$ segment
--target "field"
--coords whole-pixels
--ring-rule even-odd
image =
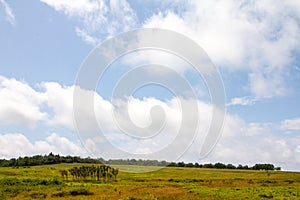
[[[164,168],[150,172],[144,173],[131,173],[120,171],[117,177],[117,182],[111,181],[104,183],[100,183],[96,181],[74,181],[71,176],[66,181],[61,177],[60,170],[67,170],[76,166],[82,166],[82,164],[60,164],[54,165],[29,167],[9,168],[0,168],[0,199],[100,199],[125,199],[123,200],[146,199],[150,200],[159,199],[300,199],[300,173],[274,171],[268,175],[265,171],[243,170],[228,170],[189,168]],[[149,168],[155,169],[155,167],[123,166],[129,171],[138,171],[149,170]]]

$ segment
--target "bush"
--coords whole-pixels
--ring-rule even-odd
[[[83,196],[93,195],[94,193],[84,188],[80,188],[78,189],[74,189],[70,191],[66,192],[67,191],[60,192],[52,195],[52,197],[61,197],[70,196],[74,196],[85,195]]]
[[[34,199],[39,199],[48,197],[47,196],[47,194],[39,192],[33,192],[35,193],[31,193],[29,196]]]
[[[286,182],[290,184],[291,184],[295,181],[293,180],[284,180],[284,182]]]
[[[65,192],[59,192],[54,194],[50,195],[53,197],[63,197],[69,195]]]
[[[268,194],[259,194],[259,197],[266,198],[270,199],[274,197],[273,196],[272,194],[266,195]]]
[[[32,186],[41,185],[62,185],[60,184],[64,183],[56,178],[44,179],[40,179],[36,178],[38,179],[23,179],[22,182],[24,185],[34,185]]]
[[[12,178],[10,179],[2,179],[1,182],[1,186],[2,184],[8,186],[19,185],[20,183],[20,181],[16,178]]]
[[[82,188],[78,189],[72,190],[68,193],[71,193],[69,194],[73,196],[84,195],[93,195],[93,193],[86,189]]]

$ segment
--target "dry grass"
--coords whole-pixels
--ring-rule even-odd
[[[78,182],[70,180],[63,181],[58,170],[65,169],[69,169],[75,166],[79,166],[82,164],[60,164],[62,165],[40,166],[25,168],[0,168],[0,199],[125,199],[190,199],[300,199],[300,173],[292,172],[272,172],[269,177],[264,171],[238,170],[198,169],[192,168],[163,168],[157,171],[153,171],[145,173],[129,173],[128,171],[140,172],[156,169],[152,167],[122,166],[128,172],[120,171],[117,182],[102,183],[90,182]]]

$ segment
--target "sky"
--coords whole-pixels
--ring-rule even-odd
[[[256,163],[271,163],[285,170],[300,171],[300,1],[293,0],[211,1],[170,1],[72,0],[38,0],[18,1],[0,0],[0,158],[8,158],[39,154],[57,153],[64,155],[94,156],[106,158],[129,157],[140,155],[145,158],[205,163],[210,162],[217,162],[252,165]],[[165,51],[155,50],[140,50],[123,56],[116,60],[102,76],[95,90],[86,90],[77,86],[76,81],[82,66],[97,46],[125,32],[143,28],[157,28],[170,30],[183,35],[198,44],[205,52],[218,71],[222,79],[226,97],[226,114],[221,134],[215,146],[208,156],[200,159],[199,150],[210,126],[215,106],[211,103],[210,92],[205,81],[190,65],[176,56]],[[187,81],[193,89],[195,99],[186,99],[159,84],[146,85],[138,88],[125,99],[114,99],[113,92],[120,79],[127,76],[141,65],[152,63],[168,66],[168,70],[174,71]],[[76,88],[82,96],[93,96],[95,116],[84,113],[85,105],[79,105],[80,114],[74,119],[73,95]],[[146,140],[131,138],[130,134],[140,134],[136,127],[144,128],[165,116],[163,127],[159,135]],[[109,143],[129,154],[116,154],[106,150],[106,146],[89,135],[98,135],[99,127],[91,122],[93,116],[101,126],[101,131]],[[142,78],[161,77],[165,79],[172,77],[162,68],[154,70],[144,70]],[[183,143],[175,142],[173,147],[180,157],[174,158],[174,150],[167,150],[155,157],[150,157],[151,153],[167,148],[174,141],[180,129],[187,135],[178,137]],[[189,122],[193,122],[196,117],[199,126],[196,135]],[[183,110],[192,114],[196,104],[199,111],[198,115],[181,115]],[[81,124],[86,133],[79,133],[78,128]]]

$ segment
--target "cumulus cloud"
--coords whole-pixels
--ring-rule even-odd
[[[43,140],[39,140],[34,142],[30,141],[24,134],[18,133],[8,133],[4,134],[0,134],[0,147],[1,145],[0,154],[0,158],[8,158],[15,157],[32,155],[41,154],[47,154],[51,152],[64,155],[84,155],[85,151],[78,142],[73,142],[66,138],[61,136],[56,133],[53,133],[47,137]]]
[[[289,93],[285,81],[288,77],[289,67],[294,61],[293,52],[299,51],[300,31],[299,23],[297,21],[299,18],[299,6],[295,6],[293,1],[256,1],[246,2],[232,0],[223,2],[217,1],[189,1],[184,12],[179,14],[169,10],[165,11],[152,16],[144,22],[144,27],[153,27],[164,28],[180,32],[190,37],[196,41],[205,49],[208,54],[217,65],[230,70],[239,70],[249,72],[249,82],[248,89],[254,96],[262,98],[269,98],[275,96],[282,96]]]
[[[32,126],[40,120],[44,121],[46,129],[59,126],[73,132],[78,124],[82,129],[81,138],[91,154],[101,157],[118,156],[113,152],[109,151],[107,144],[113,145],[118,149],[135,154],[143,155],[144,159],[159,159],[174,160],[174,153],[184,153],[180,160],[197,162],[229,162],[237,164],[254,164],[258,162],[270,162],[290,170],[299,170],[300,159],[300,137],[294,134],[287,138],[285,134],[278,134],[278,131],[283,132],[300,131],[299,118],[286,119],[278,123],[262,123],[254,122],[248,123],[237,115],[227,114],[222,135],[213,152],[202,160],[197,160],[211,122],[213,106],[198,100],[175,98],[163,101],[153,98],[138,99],[131,97],[127,99],[111,102],[103,99],[100,95],[93,91],[89,91],[78,88],[82,96],[89,96],[94,99],[93,114],[86,112],[86,104],[80,104],[77,124],[74,123],[73,106],[73,91],[78,86],[63,86],[54,82],[47,82],[39,84],[42,91],[37,91],[24,82],[1,77],[0,97],[1,123],[18,123],[25,126]],[[60,154],[87,155],[77,140],[75,142],[57,133],[50,134],[43,140],[31,141],[23,133],[9,133],[0,134],[0,157],[10,157],[54,152]],[[165,121],[158,135],[153,135],[149,132],[139,131],[153,123],[156,119]],[[196,132],[193,128],[193,120],[198,117],[199,126]],[[192,116],[193,111],[195,102],[199,111],[198,116]],[[173,144],[172,149],[168,149],[162,153],[160,151],[169,146]],[[154,110],[160,105],[164,113]],[[47,112],[41,112],[41,108],[47,106]],[[6,102],[12,102],[18,106],[14,107]],[[99,136],[100,126],[104,137]],[[182,109],[189,114],[182,116]],[[186,149],[186,144],[191,144],[190,149]],[[183,134],[178,135],[179,129],[182,129]],[[117,154],[126,158],[126,154]],[[7,115],[12,117],[9,122]],[[96,118],[96,124],[92,121]],[[147,156],[154,152],[151,157]],[[158,122],[157,126],[162,125]],[[23,117],[21,121],[17,120]]]
[[[0,76],[0,125],[18,125],[27,127],[32,128],[36,125],[37,121],[46,120],[48,115],[41,108],[45,99],[45,95],[36,91],[32,88],[26,83],[18,81],[14,79],[10,79],[2,76]]]
[[[132,9],[130,5],[127,1],[117,0],[106,1],[102,0],[78,0],[74,1],[64,0],[41,0],[41,2],[45,3],[53,8],[58,11],[62,12],[71,18],[74,18],[80,22],[80,25],[75,28],[76,32],[82,39],[88,43],[95,45],[107,37],[112,36],[118,33],[129,30],[135,27],[137,22],[137,18],[135,13]]]
[[[300,131],[300,118],[295,118],[291,119],[287,119],[281,122],[280,127],[281,130],[284,130],[289,132],[290,131]]]
[[[5,0],[0,0],[0,5],[2,4],[6,17],[6,20],[12,25],[16,24],[15,23],[15,18],[14,14],[12,10]]]
[[[285,170],[299,170],[300,159],[300,150],[299,152],[300,137],[296,135],[288,138],[279,134],[274,134],[278,128],[278,124],[266,123],[248,123],[246,122],[238,116],[231,115],[227,115],[222,136],[216,146],[212,153],[202,160],[198,162],[218,162],[238,164],[246,164],[250,166],[259,163],[272,163],[283,168]],[[193,161],[197,155],[197,146],[192,146],[183,158],[187,161]]]
[[[74,130],[73,119],[73,111],[72,113],[73,106],[72,101],[73,95],[73,91],[72,87],[62,86],[59,84],[55,82],[45,82],[41,84],[41,86],[45,91],[44,90],[44,94],[46,97],[46,101],[45,101],[48,107],[53,111],[53,115],[50,115],[47,121],[48,124],[54,126],[60,125],[69,129]]]
[[[216,0],[210,1],[187,1],[183,3],[176,1],[158,3],[154,1],[155,5],[161,5],[160,13],[155,9],[147,13],[145,21],[139,21],[136,10],[133,10],[129,2],[125,1],[81,0],[71,1],[65,0],[61,1],[55,0],[40,0],[58,11],[65,13],[68,17],[77,19],[80,23],[75,29],[76,33],[85,41],[94,45],[106,38],[117,34],[124,31],[139,27],[153,27],[173,30],[184,34],[191,38],[204,48],[213,61],[218,66],[231,71],[238,71],[248,74],[248,83],[246,89],[251,95],[258,99],[289,95],[288,82],[290,67],[295,61],[294,52],[299,52],[300,48],[300,27],[298,22],[300,18],[300,7],[298,2],[294,0],[283,1],[277,0],[270,0],[262,1],[256,0],[247,2],[243,1],[230,0],[221,2]],[[174,67],[184,72],[184,66]],[[147,59],[153,59],[153,56]]]

